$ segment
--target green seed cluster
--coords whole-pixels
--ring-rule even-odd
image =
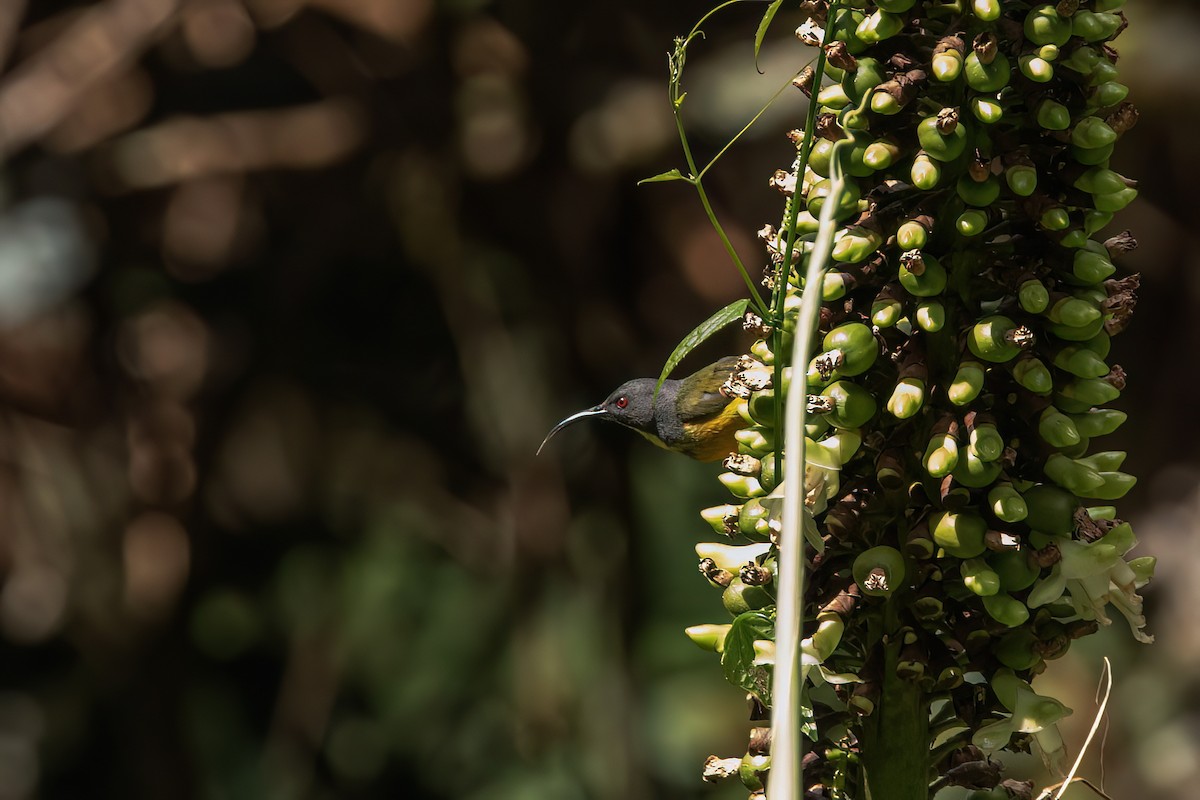
[[[785,292],[784,346],[791,335],[802,289],[821,292],[820,351],[807,366],[808,408],[804,498],[823,549],[810,560],[804,642],[813,754],[805,784],[844,782],[859,749],[861,719],[873,712],[885,682],[883,643],[902,647],[893,670],[925,693],[939,738],[929,765],[941,774],[994,749],[1026,746],[1031,736],[1050,762],[1064,755],[1054,722],[1070,710],[1032,692],[1028,681],[1079,637],[1110,621],[1110,606],[1126,617],[1136,638],[1147,642],[1138,589],[1152,576],[1153,558],[1125,559],[1136,540],[1113,506],[1136,482],[1121,468],[1125,453],[1101,449],[1096,442],[1119,427],[1127,415],[1107,407],[1126,385],[1122,368],[1108,363],[1110,338],[1124,328],[1134,307],[1137,276],[1117,278],[1113,259],[1137,245],[1129,234],[1093,239],[1138,194],[1133,182],[1108,168],[1114,144],[1138,119],[1118,78],[1113,40],[1125,26],[1121,0],[1062,0],[1055,5],[1001,0],[880,0],[805,4],[812,16],[797,35],[826,49],[828,85],[818,86],[807,71],[796,80],[819,106],[811,137],[792,132],[801,157],[771,181],[790,198],[781,231],[769,225],[760,232],[778,269],[789,251],[796,256],[774,291]],[[769,706],[767,670],[773,659],[773,576],[778,532],[767,496],[778,485],[775,392],[787,393],[792,374],[766,336],[755,343],[729,382],[747,425],[721,479],[739,501],[702,513],[716,532],[750,542],[700,545],[701,571],[722,590],[733,624],[689,629],[695,640],[720,652],[727,676]],[[798,264],[813,247],[822,210],[831,202],[839,226],[823,285],[804,288]],[[736,768],[750,790],[759,791],[770,758],[759,747]],[[835,194],[834,160],[848,180]],[[1018,703],[1040,712],[1014,715]],[[793,215],[797,240],[786,240]],[[1000,786],[996,798],[1020,791]]]

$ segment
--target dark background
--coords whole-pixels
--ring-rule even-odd
[[[700,2],[457,0],[123,0],[0,5],[0,526],[0,798],[454,798],[458,800],[741,797],[742,789],[700,784],[704,756],[741,754],[748,725],[743,700],[681,628],[726,617],[696,569],[692,546],[706,534],[697,509],[726,501],[714,468],[658,451],[615,428],[578,425],[533,457],[547,428],[631,376],[654,374],[686,331],[745,291],[690,189],[680,183],[636,187],[636,180],[684,164],[666,101],[666,51],[709,6]],[[1200,13],[1191,2],[1131,0],[1121,68],[1143,118],[1120,145],[1114,166],[1141,181],[1142,197],[1112,228],[1132,227],[1143,245],[1120,266],[1144,276],[1138,315],[1114,348],[1131,381],[1119,404],[1131,419],[1113,440],[1141,481],[1121,506],[1160,569],[1147,601],[1156,646],[1136,648],[1121,623],[1080,644],[1038,684],[1077,710],[1063,730],[1076,751],[1090,723],[1101,656],[1111,655],[1117,676],[1103,761],[1094,743],[1084,773],[1119,797],[1192,798],[1199,775],[1200,551],[1197,205]],[[685,80],[691,143],[704,164],[809,57],[782,13],[755,73],[751,44],[761,4],[727,10],[694,49]],[[766,261],[753,232],[781,212],[767,178],[792,158],[783,132],[798,125],[802,103],[791,89],[706,179],[717,210],[744,259],[756,270]],[[683,371],[750,344],[734,331],[685,362]]]

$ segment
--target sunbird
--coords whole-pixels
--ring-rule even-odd
[[[655,397],[656,378],[637,378],[621,384],[601,404],[568,416],[552,428],[538,449],[538,454],[557,432],[579,420],[591,417],[612,421],[637,432],[658,446],[703,461],[713,461],[723,458],[736,450],[735,432],[745,425],[734,404],[735,398],[721,388],[737,368],[738,356],[727,356],[685,378],[664,380]]]

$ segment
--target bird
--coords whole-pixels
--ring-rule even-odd
[[[591,408],[571,414],[552,428],[538,449],[538,455],[553,436],[564,428],[580,420],[593,417],[614,422],[637,432],[656,445],[701,461],[717,461],[736,451],[735,432],[746,425],[737,410],[734,396],[721,387],[737,369],[738,356],[726,356],[685,378],[664,380],[655,396],[657,380],[653,378],[638,378],[625,382],[611,392],[603,402]]]

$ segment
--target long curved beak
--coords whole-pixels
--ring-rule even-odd
[[[564,428],[580,420],[588,417],[607,414],[608,412],[600,406],[597,406],[592,408],[572,414],[555,425],[547,435],[538,449],[536,455],[539,455],[551,438],[558,432]]]

